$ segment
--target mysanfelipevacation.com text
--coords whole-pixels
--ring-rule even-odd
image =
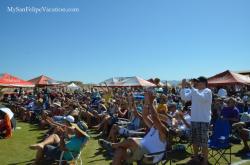
[[[51,7],[43,6],[39,7],[29,6],[22,7],[14,6],[7,6],[7,9],[6,7],[7,12],[15,14],[13,13],[32,13],[36,14],[43,13],[75,13],[80,12],[80,9],[78,8],[69,8],[55,7]]]

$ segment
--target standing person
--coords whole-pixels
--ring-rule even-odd
[[[204,157],[202,164],[207,165],[208,163],[208,137],[209,125],[211,118],[212,93],[210,89],[207,88],[207,79],[204,77],[199,77],[197,80],[196,88],[192,87],[191,84],[184,79],[182,82],[182,88],[180,93],[182,100],[186,101],[190,101],[192,102],[191,109],[191,123],[192,141],[194,153],[195,158],[198,158],[199,147],[201,147],[202,153]],[[186,90],[186,87],[191,88],[188,90]]]

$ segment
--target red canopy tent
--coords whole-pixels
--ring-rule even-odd
[[[3,73],[5,74],[0,74],[0,86],[9,87],[33,87],[36,86],[32,83],[21,79],[11,75],[7,73]]]
[[[49,77],[42,75],[40,76],[35,78],[28,81],[36,85],[37,86],[50,86],[57,85],[61,84],[57,81]]]
[[[211,86],[217,86],[234,85],[250,85],[250,77],[236,73],[235,73],[231,71],[227,70],[223,72],[209,78],[208,79],[208,85]]]

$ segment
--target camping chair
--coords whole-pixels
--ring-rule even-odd
[[[125,118],[118,118],[118,121],[116,123],[121,126],[126,126],[131,123],[131,121]]]
[[[139,161],[137,161],[137,164],[140,165],[166,165],[168,161],[170,165],[172,164],[171,153],[172,155],[172,150],[167,150],[166,148],[166,150],[154,153],[146,154],[144,154],[143,158]]]
[[[211,149],[209,153],[209,158],[213,158],[215,160],[215,164],[220,164],[220,160],[223,160],[227,162],[225,163],[231,164],[231,146],[229,137],[230,133],[230,126],[229,121],[221,119],[218,119],[215,123],[214,129],[213,130],[212,135],[209,140],[209,148]],[[225,155],[229,155],[229,161],[227,158]],[[229,149],[229,153],[228,151]]]
[[[67,163],[65,164],[70,163],[74,163],[74,165],[82,165],[83,163],[81,156],[81,150],[75,157],[71,151],[70,154],[72,158],[72,160],[70,161],[63,160],[64,151],[63,150],[60,156],[60,160],[56,160],[59,162],[59,165],[62,165],[63,163]]]
[[[173,153],[172,147],[171,149],[170,149],[167,143],[165,150],[164,151],[156,152],[157,153],[144,154],[141,160],[136,163],[139,165],[161,165],[159,164],[163,165],[167,164],[168,160],[170,165],[172,164],[171,154]],[[167,139],[170,139],[170,133],[166,136],[168,136]]]
[[[143,137],[146,133],[145,131],[140,129],[136,130],[131,130],[127,129],[127,126],[132,123],[129,119],[123,118],[118,118],[118,121],[115,123],[119,126],[124,127],[123,132],[120,136],[125,138],[132,137]]]

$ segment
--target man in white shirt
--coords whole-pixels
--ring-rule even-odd
[[[211,110],[212,98],[212,94],[211,90],[207,88],[207,79],[204,77],[200,77],[197,79],[198,83],[196,84],[196,88],[192,87],[191,84],[184,79],[182,82],[182,89],[180,93],[182,100],[186,101],[190,101],[192,102],[191,109],[191,123],[192,141],[194,152],[195,157],[198,157],[199,147],[201,147],[204,157],[202,165],[207,165],[208,161],[208,137],[209,125],[211,118]],[[186,91],[187,87],[192,90]]]

